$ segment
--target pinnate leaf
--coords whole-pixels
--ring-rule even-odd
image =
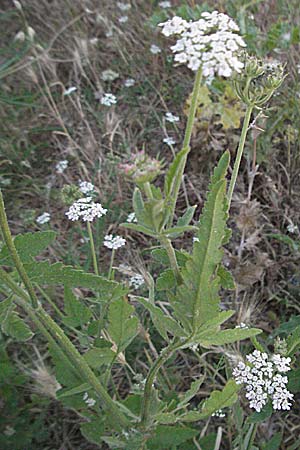
[[[124,298],[120,298],[120,299],[113,301],[110,305],[108,313],[108,322],[109,322],[107,330],[111,338],[114,342],[117,347],[117,354],[125,350],[125,349],[135,337],[138,331],[138,321],[137,317],[133,316],[134,309]]]

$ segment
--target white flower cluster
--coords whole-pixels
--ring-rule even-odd
[[[280,374],[285,373],[291,369],[290,364],[291,358],[282,357],[279,353],[270,358],[266,353],[255,350],[252,354],[245,356],[251,365],[240,362],[237,367],[233,370],[233,376],[237,384],[241,384],[245,383],[247,392],[246,397],[250,402],[249,406],[259,413],[266,404],[270,397],[274,410],[289,410],[292,404],[293,394],[287,390],[288,377]]]
[[[87,392],[85,392],[83,396],[83,400],[84,400],[88,407],[91,407],[95,405],[96,404],[96,400],[90,397],[89,397]]]
[[[49,222],[51,217],[50,214],[51,213],[45,212],[43,214],[37,217],[36,222],[37,223],[40,225],[42,225]]]
[[[131,78],[127,78],[124,82],[124,86],[126,87],[130,87],[134,86],[135,82],[135,79]]]
[[[163,139],[163,142],[169,146],[171,146],[176,144],[176,142],[173,138],[168,136],[168,137]]]
[[[130,286],[134,288],[132,289],[137,289],[144,284],[144,279],[142,275],[140,274],[136,274],[130,278],[129,283]]]
[[[131,9],[131,5],[129,3],[117,2],[117,4],[118,8],[122,11],[127,11]]]
[[[217,417],[222,418],[226,417],[226,413],[224,413],[222,409],[220,409],[216,411],[212,414],[212,417]]]
[[[114,250],[115,250],[125,245],[126,244],[126,240],[120,236],[113,236],[112,234],[104,236],[104,240],[103,245],[108,248]]]
[[[56,173],[61,174],[65,171],[68,166],[68,160],[62,160],[58,162],[55,167],[56,169]]]
[[[108,107],[113,105],[117,103],[117,99],[116,96],[110,93],[104,93],[100,101],[102,105],[108,106]]]
[[[174,115],[170,112],[168,112],[165,114],[165,118],[168,122],[172,123],[179,122],[180,118],[178,116]]]
[[[167,9],[165,8],[170,8],[172,6],[170,1],[161,1],[160,3],[159,1],[159,6],[162,8]]]
[[[79,190],[84,194],[88,194],[94,191],[94,185],[92,183],[85,181],[80,180],[79,183]]]
[[[104,70],[101,74],[101,78],[105,81],[113,81],[119,78],[119,73],[116,72],[110,69],[106,69],[108,70]]]
[[[188,22],[180,17],[176,16],[166,22],[158,24],[163,27],[162,32],[165,36],[180,35],[180,39],[176,43],[171,49],[175,55],[175,61],[180,64],[186,64],[191,70],[195,71],[202,67],[202,72],[204,77],[213,78],[217,73],[219,76],[230,77],[234,71],[240,72],[244,65],[237,57],[237,53],[241,48],[246,46],[245,42],[239,34],[239,27],[228,15],[214,11],[211,13],[207,12],[201,13],[201,18],[197,21],[192,21]]]
[[[150,52],[155,55],[161,53],[161,51],[160,47],[156,46],[158,45],[152,44],[150,48]]]
[[[65,213],[69,220],[73,221],[82,220],[85,222],[92,222],[97,218],[101,217],[107,213],[107,209],[104,209],[100,203],[96,203],[92,201],[92,197],[84,197],[86,198],[81,198],[74,202],[66,213]]]
[[[126,222],[128,223],[137,222],[136,215],[135,217],[135,212],[130,213],[127,217]]]

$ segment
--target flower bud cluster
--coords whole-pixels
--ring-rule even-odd
[[[150,157],[143,151],[139,151],[138,153],[132,154],[128,162],[124,164],[119,164],[119,170],[128,178],[132,181],[139,183],[143,183],[153,181],[159,174],[161,172],[162,164],[159,160]]]
[[[252,105],[260,108],[270,99],[276,89],[277,91],[284,79],[284,68],[280,63],[276,61],[272,63],[260,61],[256,58],[245,54],[243,58],[244,66],[243,72],[234,76],[234,88],[239,98],[247,105]]]
[[[126,244],[126,240],[120,236],[113,236],[112,234],[104,236],[104,240],[103,245],[108,248],[112,250],[116,250]]]
[[[269,400],[271,399],[274,410],[289,410],[292,404],[293,394],[287,390],[288,377],[280,374],[285,373],[291,369],[290,365],[291,359],[284,357],[279,354],[275,354],[270,358],[267,353],[263,353],[256,349],[252,354],[245,356],[251,365],[240,362],[233,371],[233,376],[237,384],[246,384],[246,398],[250,401],[249,406],[259,413]]]
[[[163,27],[162,32],[165,36],[179,35],[180,39],[176,43],[171,49],[175,55],[175,62],[182,64],[187,64],[188,68],[195,71],[202,67],[202,72],[204,77],[213,78],[216,74],[220,76],[229,77],[235,72],[240,72],[244,65],[238,58],[238,53],[241,48],[246,47],[245,42],[239,34],[239,27],[228,15],[214,11],[211,13],[207,12],[201,13],[201,18],[197,21],[192,21],[188,22],[180,17],[176,16],[166,22],[158,24]]]

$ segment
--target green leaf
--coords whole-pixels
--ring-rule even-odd
[[[151,254],[154,259],[159,262],[163,265],[168,266],[169,264],[169,259],[166,250],[163,248],[158,248],[153,250],[152,250]],[[175,250],[176,259],[179,266],[179,267],[183,267],[186,263],[190,256],[189,254],[183,251]]]
[[[164,188],[165,196],[168,197],[172,195],[174,185],[176,180],[176,176],[178,173],[182,163],[185,159],[189,151],[189,147],[185,147],[187,148],[182,149],[175,157],[168,170],[165,176],[165,184]]]
[[[59,262],[51,264],[47,261],[42,262],[36,262],[25,265],[26,272],[31,280],[39,284],[54,285],[64,285],[70,287],[83,287],[97,291],[102,295],[108,296],[108,298],[113,298],[116,292],[120,295],[122,295],[127,292],[124,289],[120,291],[120,285],[115,282],[106,280],[105,278],[77,269],[71,266],[66,266]]]
[[[82,380],[77,371],[63,352],[58,345],[49,344],[48,346],[50,355],[52,359],[53,363],[55,367],[55,374],[58,381],[61,384],[68,387],[74,387],[82,384]]]
[[[91,310],[77,299],[77,298],[73,293],[71,288],[66,287],[64,291],[64,311],[67,316],[63,320],[64,323],[75,328],[79,326],[81,327],[89,321],[92,316]]]
[[[225,268],[221,265],[218,268],[218,276],[220,279],[220,283],[223,289],[234,290],[235,288],[235,283],[231,273]]]
[[[185,392],[182,398],[178,404],[176,406],[176,410],[180,408],[186,407],[191,399],[197,394],[201,386],[205,379],[205,376],[203,376],[197,380],[193,381],[189,390]]]
[[[220,409],[231,406],[236,402],[238,398],[237,393],[241,388],[241,386],[237,385],[234,380],[230,379],[226,384],[222,391],[213,391],[208,399],[204,403],[201,412],[191,411],[179,417],[181,421],[196,421],[204,419],[210,416],[215,412]]]
[[[262,450],[279,450],[283,435],[280,431],[273,436],[269,442],[262,447]]]
[[[155,237],[157,236],[157,233],[150,228],[148,228],[142,225],[130,223],[124,223],[120,224],[121,227],[129,229],[137,232],[142,233],[148,236]]]
[[[272,403],[270,402],[268,402],[263,408],[260,412],[255,412],[250,415],[247,420],[251,423],[258,423],[263,422],[269,418],[273,413]]]
[[[0,318],[1,325],[1,329],[3,333],[15,339],[20,342],[24,342],[32,338],[33,334],[28,326],[24,321],[24,320],[19,317],[17,313],[12,310],[8,310],[2,314]]]
[[[41,231],[39,232],[22,234],[18,235],[14,238],[14,243],[17,250],[19,256],[23,263],[30,263],[32,260],[32,258],[40,254],[43,250],[47,248],[55,238],[56,234],[54,231]],[[11,258],[10,253],[6,245],[4,245],[0,252],[0,265],[15,266]]]
[[[84,358],[89,365],[93,368],[99,369],[102,365],[109,365],[116,357],[117,356],[115,352],[109,348],[102,348],[94,347],[86,352],[84,355]]]
[[[91,389],[90,385],[87,383],[80,384],[80,385],[70,389],[63,389],[58,392],[57,397],[59,399],[60,399],[87,392]]]
[[[104,419],[102,418],[97,418],[88,422],[81,424],[80,429],[81,432],[84,437],[90,442],[96,444],[101,444],[103,441],[102,437],[105,430]]]
[[[221,248],[226,232],[227,207],[226,188],[226,182],[225,177],[229,163],[229,152],[225,152],[214,172],[210,186],[210,190],[200,219],[197,236],[200,241],[194,243],[192,256],[187,262],[185,267],[181,273],[183,282],[178,288],[176,298],[172,305],[177,319],[181,321],[183,325],[188,332],[194,332],[204,323],[218,314],[219,310],[219,299],[218,292],[220,288],[220,280],[217,274],[218,267],[221,262],[223,254]]]
[[[155,327],[160,334],[165,340],[169,340],[168,337],[167,332],[177,337],[181,337],[185,336],[185,332],[177,323],[172,317],[168,316],[157,306],[153,304],[145,298],[141,297],[134,297],[134,299],[140,303],[150,312],[153,323]]]
[[[136,187],[133,194],[133,207],[137,221],[142,223],[143,222],[144,214],[144,203],[140,189]]]
[[[233,329],[223,330],[216,333],[215,332],[209,333],[208,331],[207,335],[200,338],[200,344],[205,347],[209,347],[213,345],[223,345],[235,342],[255,336],[261,333],[261,329],[251,328],[243,328],[241,329]]]
[[[159,276],[156,281],[156,287],[157,291],[167,290],[172,289],[177,286],[176,285],[176,280],[173,269],[168,269],[162,272],[161,272]]]
[[[4,314],[12,307],[13,303],[13,301],[11,297],[8,298],[0,302],[0,317]]]
[[[300,326],[299,326],[295,328],[293,332],[287,339],[287,356],[291,357],[292,356],[299,350],[300,344]]]
[[[300,392],[300,368],[296,369],[294,369],[289,372],[288,375],[288,390],[292,392],[292,393],[296,393]]]
[[[124,298],[120,298],[110,304],[108,314],[108,320],[109,324],[107,330],[111,338],[117,346],[117,353],[121,352],[127,347],[137,334],[138,330],[138,321],[137,317],[133,316],[134,309]]]
[[[177,224],[176,226],[180,227],[189,225],[194,215],[194,213],[197,207],[197,205],[193,205],[195,206],[189,206],[183,216],[178,219]]]
[[[194,429],[180,426],[168,426],[160,425],[156,428],[154,437],[150,438],[147,442],[147,447],[151,450],[158,450],[169,449],[179,445],[191,439],[199,434],[199,431]]]
[[[194,226],[188,225],[184,226],[177,226],[163,230],[163,233],[161,234],[172,237],[173,236],[177,236],[183,233],[188,232],[194,232],[198,230],[198,228]]]

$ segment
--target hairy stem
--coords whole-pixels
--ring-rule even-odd
[[[180,283],[182,279],[178,265],[176,256],[175,251],[170,240],[166,236],[162,236],[159,238],[162,246],[163,246],[167,253],[170,263],[172,269],[178,282]]]
[[[87,222],[87,228],[89,237],[91,252],[93,263],[94,271],[96,275],[99,275],[99,272],[97,260],[93,235],[90,222]]]
[[[186,126],[184,139],[183,143],[182,148],[188,148],[190,151],[190,141],[191,139],[194,121],[198,104],[199,94],[201,86],[202,76],[202,70],[201,68],[197,71],[192,94],[191,104],[189,109],[189,113]],[[168,227],[172,226],[173,219],[178,196],[182,180],[182,177],[185,169],[187,158],[189,150],[182,159],[177,171],[172,194],[170,216],[169,220]]]
[[[153,384],[158,372],[162,366],[173,354],[173,353],[183,345],[184,345],[184,342],[179,342],[177,341],[171,344],[163,350],[152,366],[147,377],[145,385],[143,401],[141,411],[141,423],[145,428],[149,424],[150,418],[150,413],[152,390]]]
[[[239,170],[241,160],[245,144],[245,142],[249,126],[251,116],[253,109],[253,105],[249,105],[247,108],[246,113],[244,119],[243,125],[236,157],[232,174],[229,187],[228,194],[228,211],[229,211],[232,199],[232,197],[237,178]]]
[[[39,303],[32,284],[25,270],[22,262],[18,254],[15,246],[13,240],[8,223],[2,193],[0,189],[0,225],[3,237],[15,266],[27,290],[31,300],[31,303],[34,308],[38,308]]]

